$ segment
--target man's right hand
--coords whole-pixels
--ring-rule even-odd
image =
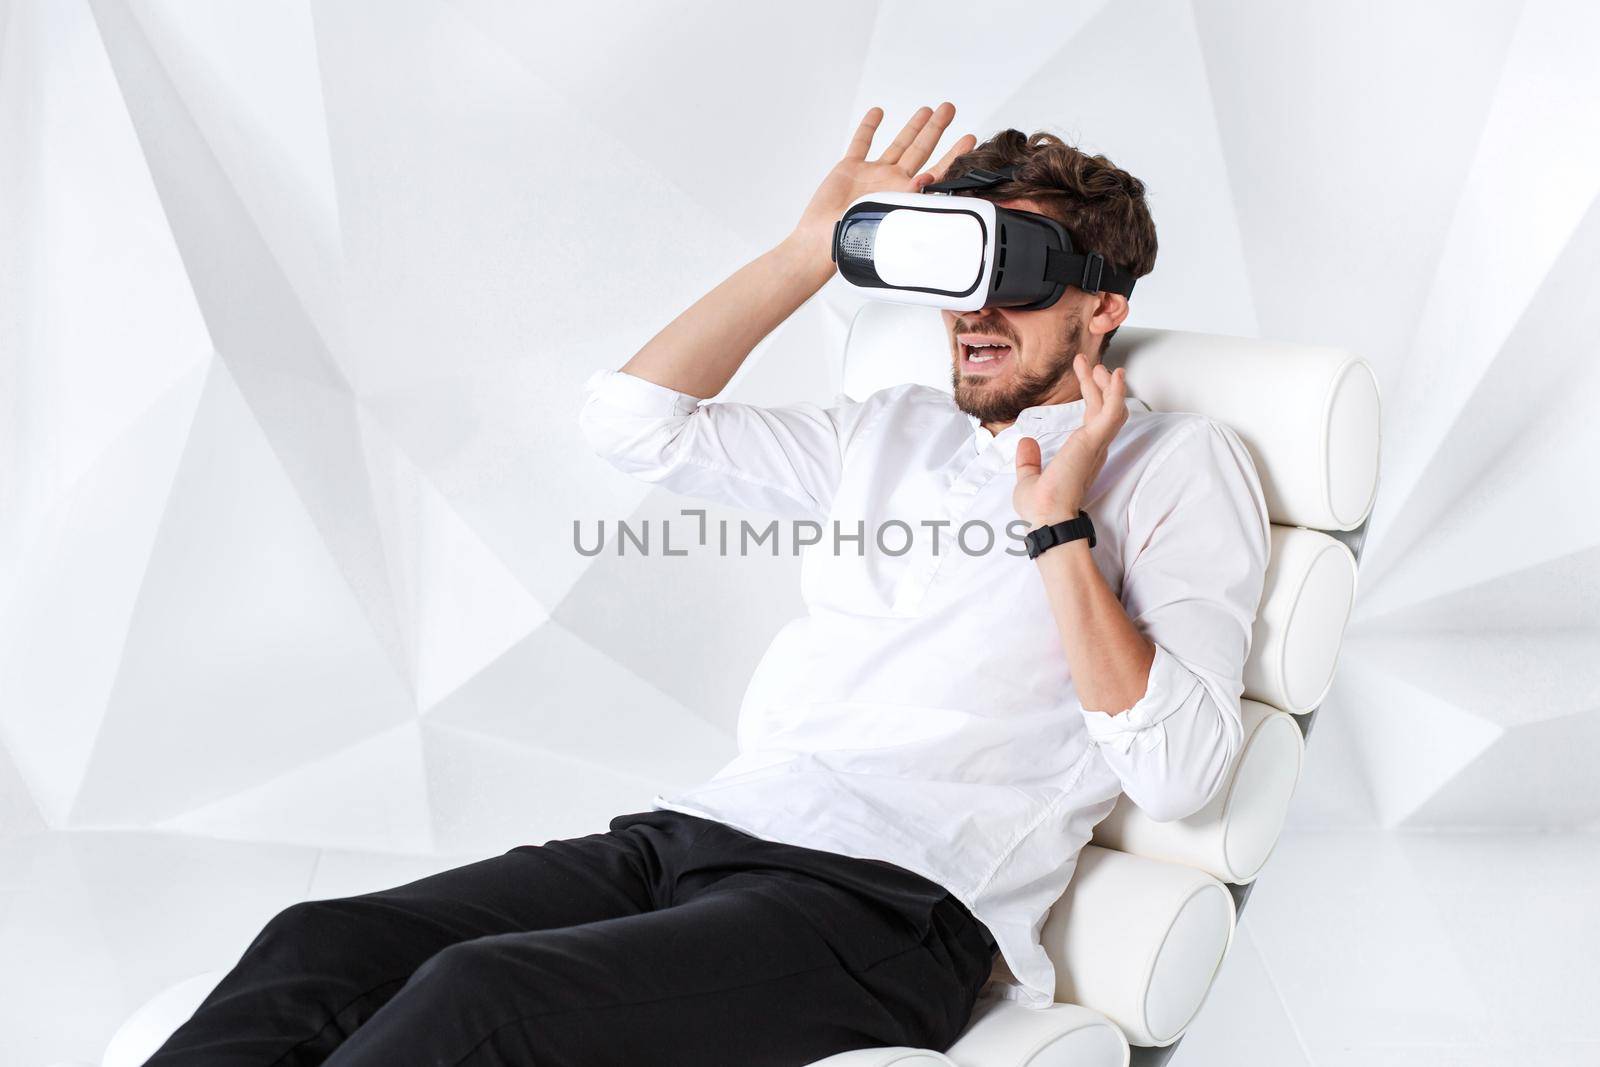
[[[872,107],[859,125],[843,159],[833,167],[811,199],[794,231],[793,239],[814,254],[830,257],[833,227],[851,202],[867,194],[892,191],[915,192],[940,179],[952,160],[976,146],[976,138],[970,134],[960,137],[934,168],[919,173],[919,169],[928,161],[956,113],[954,105],[945,101],[936,110],[921,106],[876,161],[866,158],[883,115],[882,108]]]
[[[956,111],[946,102],[936,110],[921,107],[887,149],[873,162],[865,159],[883,112],[875,107],[868,111],[842,160],[834,166],[813,197],[795,230],[780,244],[744,266],[668,324],[624,365],[622,371],[675,391],[701,398],[718,396],[756,345],[816,292],[832,276],[831,245],[833,226],[854,199],[872,192],[917,191],[940,176],[951,161],[977,143],[971,135],[962,136],[934,169],[920,174]]]

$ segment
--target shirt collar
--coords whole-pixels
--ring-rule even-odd
[[[962,412],[972,430],[975,453],[981,454],[991,443],[998,442],[1009,452],[1014,452],[1015,441],[1022,436],[1038,437],[1069,432],[1082,424],[1087,400],[1080,398],[1072,402],[1034,406],[1024,409],[1013,424],[997,435],[984,428],[975,416]],[[1125,396],[1124,402],[1130,414],[1150,411],[1148,405],[1136,398]]]

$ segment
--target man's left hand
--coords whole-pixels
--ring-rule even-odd
[[[1013,504],[1019,516],[1035,528],[1075,518],[1106,458],[1109,445],[1127,419],[1123,369],[1110,373],[1102,364],[1091,364],[1082,352],[1074,358],[1073,368],[1086,404],[1083,424],[1071,433],[1046,468],[1041,469],[1042,456],[1038,442],[1029,436],[1019,439],[1016,455],[1016,485]]]

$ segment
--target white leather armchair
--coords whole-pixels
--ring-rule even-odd
[[[1336,350],[1182,332],[1124,328],[1114,342],[1106,363],[1125,366],[1129,392],[1157,410],[1199,411],[1229,425],[1252,451],[1273,519],[1271,559],[1245,674],[1244,743],[1227,784],[1208,807],[1183,821],[1155,822],[1124,799],[1096,831],[1068,888],[1043,927],[1042,940],[1058,970],[1057,1003],[1043,1012],[997,997],[981,997],[968,1028],[948,1051],[866,1048],[827,1058],[811,1067],[1147,1067],[1164,1062],[1197,1012],[1231,943],[1236,915],[1277,840],[1298,778],[1308,724],[1329,687],[1355,592],[1357,556],[1376,492],[1380,433],[1377,382],[1365,361]],[[888,385],[914,380],[949,390],[949,349],[937,310],[869,302],[856,315],[846,344],[844,392],[859,398]],[[108,1047],[102,1067],[136,1067],[192,1012],[221,975],[213,972],[190,979],[158,996],[131,1017]],[[758,668],[746,700],[758,699],[772,672]],[[792,624],[774,643],[796,639]]]
[[[1199,411],[1231,426],[1250,449],[1261,477],[1273,525],[1269,568],[1245,672],[1244,743],[1225,787],[1205,809],[1183,820],[1156,823],[1125,798],[1097,828],[1070,885],[1045,924],[1041,939],[1057,968],[1057,1005],[1043,1013],[999,999],[980,999],[973,1023],[944,1056],[959,1067],[1146,1067],[1165,1062],[1200,1007],[1232,939],[1235,917],[1276,842],[1298,779],[1308,724],[1329,688],[1353,600],[1360,543],[1376,494],[1380,437],[1378,385],[1368,363],[1338,350],[1174,331],[1123,328],[1111,345],[1106,364],[1125,367],[1129,392],[1157,410]],[[873,302],[856,314],[845,350],[844,392],[856,398],[907,380],[950,389],[948,343],[937,311]],[[832,1059],[828,1067],[895,1061]]]

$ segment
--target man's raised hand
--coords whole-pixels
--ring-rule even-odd
[[[1085,404],[1083,423],[1070,434],[1050,463],[1041,470],[1041,452],[1036,440],[1026,437],[1019,439],[1016,455],[1017,484],[1014,493],[1014,506],[1019,516],[1035,527],[1074,519],[1104,463],[1110,444],[1127,419],[1123,369],[1111,373],[1101,364],[1092,364],[1081,352],[1074,359],[1073,366]]]
[[[954,159],[976,146],[976,138],[970,133],[959,138],[933,168],[922,171],[955,115],[955,106],[947,101],[935,109],[920,107],[893,140],[874,161],[867,158],[884,113],[876,106],[867,111],[850,142],[844,157],[831,169],[808,204],[796,228],[796,236],[827,257],[834,225],[851,202],[865,194],[891,191],[914,192],[939,179]]]

